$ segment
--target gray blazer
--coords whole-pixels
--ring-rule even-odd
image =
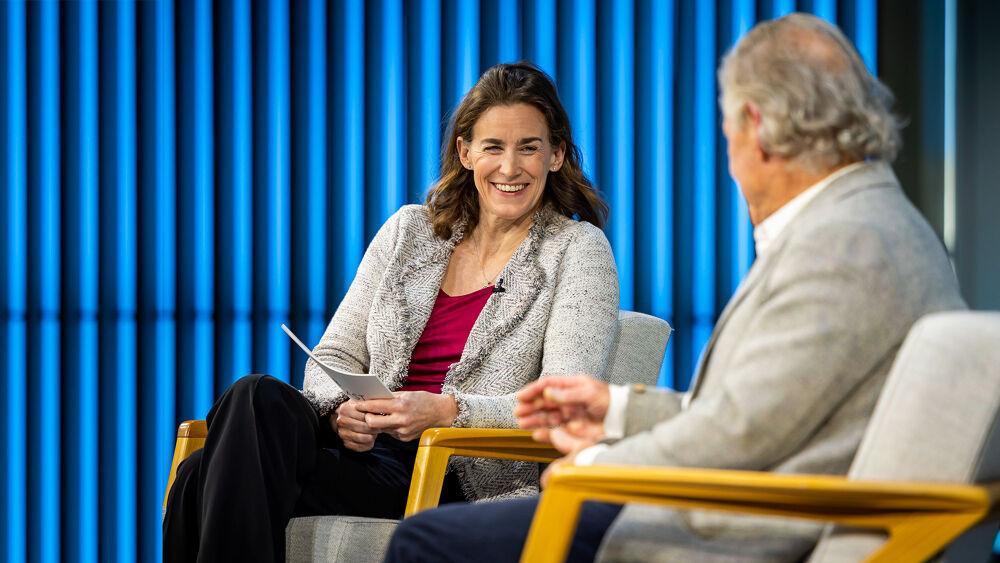
[[[513,415],[514,393],[541,374],[602,373],[606,368],[615,333],[619,304],[617,275],[611,249],[602,231],[590,223],[573,221],[546,207],[536,213],[530,232],[500,274],[505,292],[492,294],[473,326],[459,361],[448,368],[442,392],[455,395],[459,410],[455,427],[516,427]],[[434,236],[425,206],[405,205],[384,224],[367,249],[354,280],[313,353],[321,360],[353,372],[377,374],[392,391],[404,384],[413,348],[423,331],[437,297],[453,249],[462,239],[465,226],[459,225],[447,242]],[[450,465],[459,474],[467,499],[476,500],[530,494],[537,491],[537,464],[461,458]],[[323,416],[347,399],[345,395],[311,359],[305,366],[304,394]]]
[[[596,463],[726,468],[794,473],[846,474],[895,355],[913,322],[929,312],[965,308],[943,246],[926,222],[905,197],[889,165],[875,161],[838,179],[821,192],[780,234],[767,254],[758,259],[721,315],[705,349],[687,405],[678,393],[663,390],[631,391],[626,416],[626,437],[598,456]],[[706,512],[685,513],[659,508],[630,505],[623,510],[603,542],[602,560],[795,560],[808,551],[817,539],[822,526],[798,521],[732,516]]]

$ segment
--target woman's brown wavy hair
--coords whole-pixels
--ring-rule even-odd
[[[450,239],[454,225],[464,221],[467,234],[477,225],[479,217],[479,200],[472,173],[460,163],[457,145],[458,136],[471,141],[473,126],[489,108],[523,103],[533,106],[544,115],[550,134],[550,144],[555,147],[565,142],[564,163],[558,171],[549,173],[542,197],[542,205],[549,204],[561,214],[603,227],[608,214],[608,207],[583,172],[580,151],[573,141],[568,116],[558,97],[554,84],[544,72],[532,64],[522,62],[513,64],[498,64],[486,70],[477,83],[466,95],[452,116],[443,145],[440,178],[429,191],[426,201],[435,235],[443,239]]]

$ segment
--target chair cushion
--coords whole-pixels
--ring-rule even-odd
[[[346,516],[314,516],[293,518],[286,529],[286,559],[290,563],[322,561],[367,562],[379,562],[383,559],[393,532],[398,524],[396,520]]]
[[[1000,428],[997,423],[1000,412],[1000,313],[950,312],[928,315],[915,324],[899,352],[848,475],[853,480],[903,480],[969,483],[996,480],[1000,475]],[[859,560],[883,543],[884,535],[867,532],[828,529],[813,554],[811,561],[838,561]],[[975,548],[985,555],[990,546],[988,542]]]
[[[602,379],[613,384],[641,383],[654,386],[658,380],[666,346],[672,330],[667,322],[656,317],[632,311],[620,311],[618,334],[610,356],[608,367]]]

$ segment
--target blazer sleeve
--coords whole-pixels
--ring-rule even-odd
[[[368,320],[373,298],[381,282],[388,263],[392,259],[407,211],[405,206],[384,223],[365,252],[354,279],[319,342],[313,350],[314,355],[325,363],[356,373],[366,373],[369,365],[367,338]],[[349,398],[311,358],[305,364],[304,388],[303,394],[318,410],[321,416],[325,416]]]
[[[898,280],[891,262],[885,258],[892,253],[877,232],[855,226],[848,229],[825,228],[804,233],[789,242],[764,289],[765,294],[723,372],[710,368],[704,375],[715,379],[711,390],[703,390],[687,408],[650,429],[624,439],[598,455],[594,463],[710,467],[762,470],[773,466],[800,448],[849,393],[853,392],[876,367],[892,359],[907,326],[897,286],[906,280]],[[648,401],[627,408],[652,408]],[[664,411],[671,412],[672,405],[665,405]],[[674,400],[664,395],[662,401]]]
[[[560,264],[553,300],[543,338],[542,375],[583,373],[596,375],[602,373],[607,366],[617,326],[619,291],[616,267],[609,243],[601,230],[587,222],[575,225],[577,231],[567,246]],[[512,411],[516,403],[515,393],[497,396],[477,395],[458,392],[454,394],[460,411],[453,426],[464,427],[517,427]]]

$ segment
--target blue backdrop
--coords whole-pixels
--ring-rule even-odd
[[[300,385],[304,359],[276,327],[283,321],[314,343],[349,284],[367,242],[384,220],[403,203],[420,201],[436,175],[441,138],[448,114],[486,66],[522,59],[532,60],[556,78],[590,174],[612,207],[608,231],[621,274],[622,306],[664,317],[676,328],[661,381],[683,389],[715,319],[753,260],[752,236],[745,208],[728,176],[716,102],[715,68],[722,53],[755,22],[801,8],[842,24],[874,69],[876,0],[718,0],[636,1],[552,0],[276,1],[55,3],[12,0],[0,6],[0,274],[2,381],[0,387],[0,560],[154,561],[159,557],[161,505],[177,422],[204,417],[216,394],[244,373],[265,372]]]

